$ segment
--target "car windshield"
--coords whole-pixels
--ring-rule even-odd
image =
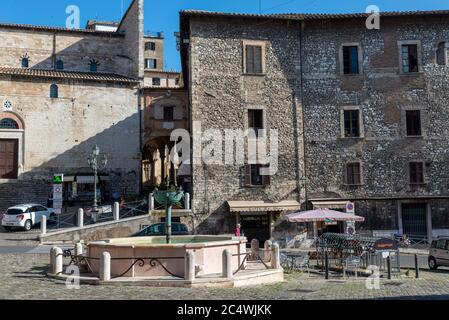
[[[6,215],[16,215],[23,214],[23,210],[21,209],[8,209],[6,213]]]

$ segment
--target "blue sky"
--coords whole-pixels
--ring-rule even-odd
[[[20,1],[14,0],[1,0],[0,22],[32,24],[56,26],[65,26],[66,15],[65,10],[68,5],[74,4],[79,6],[81,14],[81,26],[83,27],[88,19],[111,20],[119,20],[121,15],[121,0],[24,0]],[[165,68],[169,70],[180,70],[179,58],[173,33],[179,29],[178,12],[184,9],[197,9],[215,11],[251,13],[259,13],[259,0],[145,0],[145,30],[156,32],[161,31],[165,32]],[[449,9],[449,0],[260,0],[262,13],[327,13],[364,12],[368,5],[378,5],[382,11],[428,10]],[[123,0],[125,11],[131,0]]]

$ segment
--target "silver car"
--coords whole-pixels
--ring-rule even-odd
[[[430,269],[435,270],[440,266],[444,266],[449,267],[449,237],[441,237],[436,240],[433,240],[429,251],[428,264]]]

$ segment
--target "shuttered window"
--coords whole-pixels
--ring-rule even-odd
[[[360,163],[348,163],[346,167],[346,183],[349,185],[360,185],[361,183],[361,176]]]
[[[424,183],[424,176],[423,163],[421,162],[410,162],[409,165],[409,173],[410,183],[413,184],[420,184]]]
[[[261,74],[263,73],[262,62],[262,46],[252,45],[246,45],[246,73],[249,74]]]

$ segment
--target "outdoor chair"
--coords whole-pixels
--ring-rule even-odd
[[[346,270],[353,269],[354,269],[355,276],[357,279],[358,275],[358,269],[360,265],[361,261],[359,257],[351,256],[350,256],[343,261],[343,276],[346,277]]]
[[[295,264],[295,268],[299,268],[301,272],[304,272],[304,268],[307,268],[307,271],[310,277],[310,267],[309,258],[307,254],[306,256],[302,257],[300,261],[298,262],[296,259]]]

